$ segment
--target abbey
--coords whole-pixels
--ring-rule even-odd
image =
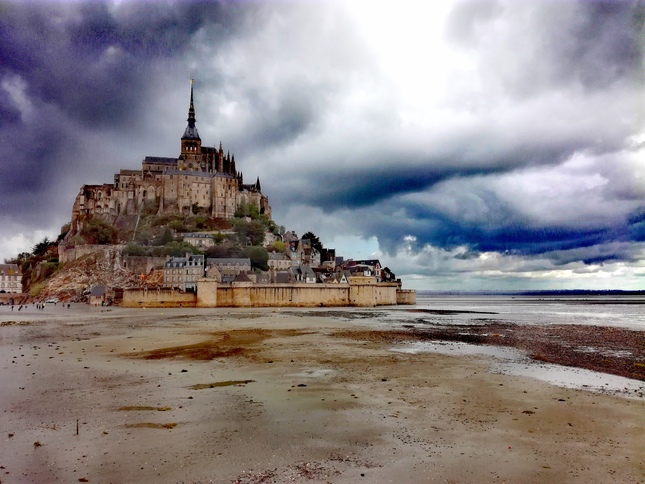
[[[192,80],[191,80],[190,103],[186,128],[181,139],[181,150],[178,157],[172,158],[147,156],[143,161],[141,170],[122,169],[115,175],[113,184],[93,185],[84,185],[77,196],[73,207],[71,233],[77,233],[94,215],[115,224],[129,216],[152,210],[159,214],[187,214],[197,211],[216,217],[227,219],[233,218],[237,207],[243,203],[255,205],[261,213],[271,216],[268,198],[262,195],[259,177],[254,184],[243,184],[243,174],[237,171],[234,155],[225,154],[220,141],[219,148],[203,146],[196,125]]]

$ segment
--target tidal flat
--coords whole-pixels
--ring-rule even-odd
[[[513,326],[499,314],[479,314],[476,307],[468,317],[487,320],[454,329],[421,313],[403,313],[395,309],[356,310],[345,308],[320,310],[240,309],[154,309],[93,308],[78,304],[70,308],[48,307],[44,310],[0,311],[0,326],[0,482],[493,482],[644,482],[645,474],[645,398],[562,387],[528,376],[496,371],[497,355],[436,352],[404,352],[395,350],[427,342],[464,343],[523,351],[546,360],[552,354],[617,368],[613,375],[624,375],[623,368],[635,371],[630,380],[640,384],[642,333],[624,333],[602,327],[597,330]]]

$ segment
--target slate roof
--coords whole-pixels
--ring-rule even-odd
[[[104,296],[107,290],[106,286],[100,285],[101,286],[96,286],[91,289],[90,297],[91,296]]]
[[[275,275],[275,282],[278,283],[289,283],[291,279],[290,276],[289,272],[284,272],[280,271],[282,272],[277,272]]]
[[[0,264],[0,274],[13,275],[20,275],[20,271],[18,265],[16,264]]]
[[[235,277],[233,281],[234,282],[252,282],[250,278],[248,277],[246,273],[242,272],[236,276]]]
[[[200,254],[192,254],[188,257],[172,257],[163,265],[167,268],[178,267],[184,267],[190,263],[191,266],[195,266],[199,265],[203,266],[204,262],[204,256]]]
[[[146,156],[144,160],[144,162],[154,163],[165,164],[176,164],[179,160],[176,158],[162,157],[158,157]]]
[[[207,258],[207,265],[216,265],[220,266],[229,264],[229,262],[232,266],[237,265],[246,265],[250,266],[251,264],[250,258]]]
[[[302,267],[301,265],[301,270],[303,277],[316,279],[316,276],[314,272],[311,268],[310,266],[304,265]]]
[[[198,176],[211,178],[218,177],[231,178],[235,178],[235,176],[230,174],[218,172],[216,173],[211,173],[200,171],[173,170],[166,170],[165,173],[167,175],[173,175],[194,176]]]

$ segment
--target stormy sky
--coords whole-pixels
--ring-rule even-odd
[[[645,2],[641,1],[359,1],[306,0],[217,2],[125,1],[0,2],[0,260],[28,250],[46,235],[54,239],[71,216],[72,203],[82,184],[111,183],[119,168],[137,169],[145,156],[177,156],[187,116],[190,78],[194,78],[197,126],[204,144],[233,152],[247,183],[259,176],[277,222],[301,235],[309,229],[347,258],[379,258],[410,287],[420,289],[645,289]]]

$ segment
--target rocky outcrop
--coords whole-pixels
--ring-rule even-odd
[[[123,288],[131,288],[142,287],[141,276],[133,273],[122,267],[120,252],[107,250],[103,251],[93,251],[77,259],[70,261],[49,280],[37,299],[44,300],[55,296],[61,301],[86,302],[92,287],[102,285],[112,288],[118,287]]]

